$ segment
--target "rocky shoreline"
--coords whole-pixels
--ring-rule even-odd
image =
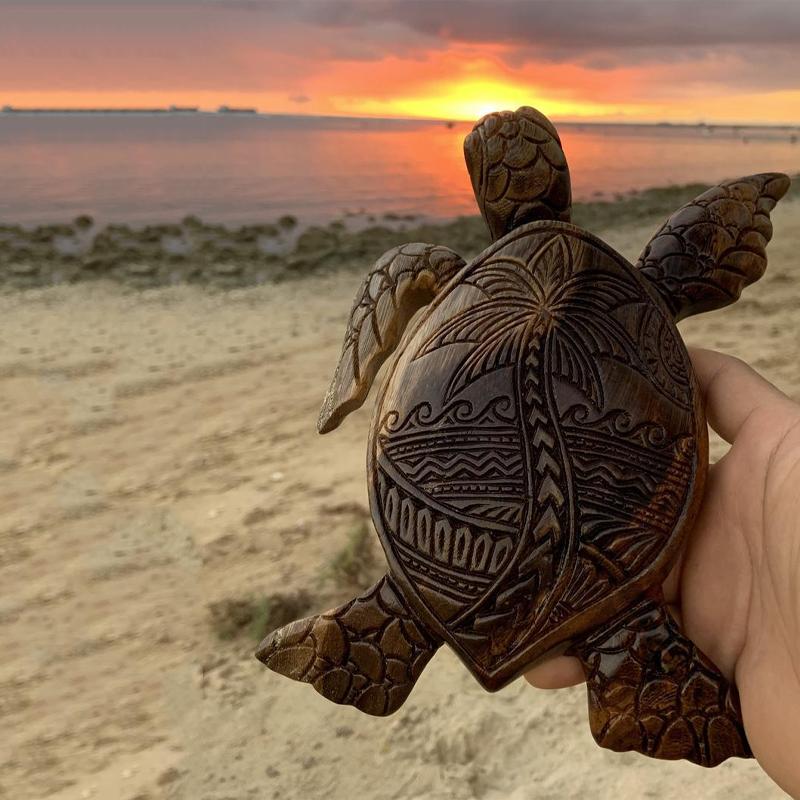
[[[232,227],[208,223],[190,215],[177,224],[155,224],[137,228],[124,224],[97,225],[89,215],[80,216],[69,223],[41,225],[30,229],[16,224],[0,224],[0,292],[108,279],[137,289],[180,284],[198,284],[222,290],[278,282],[357,265],[362,269],[391,247],[410,241],[431,242],[451,247],[467,257],[476,256],[490,241],[480,216],[462,217],[443,222],[426,222],[417,217],[388,214],[379,219],[369,216],[361,226],[348,217],[302,229],[295,218],[287,215],[273,222]],[[704,191],[706,185],[696,184],[649,189],[608,200],[575,203],[573,216],[575,223],[594,232],[625,223],[651,222],[655,226],[680,205]]]

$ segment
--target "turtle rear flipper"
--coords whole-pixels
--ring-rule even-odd
[[[320,615],[296,621],[268,635],[258,648],[257,658],[272,670],[296,680],[309,683],[322,695],[333,702],[351,705],[368,714],[379,716],[391,714],[402,705],[425,666],[440,645],[413,618],[387,575],[362,595],[339,607]]]
[[[752,752],[745,736],[737,691],[702,652],[682,634],[661,600],[644,599],[609,622],[572,651],[581,661],[587,676],[590,723],[593,736],[600,746],[616,751],[635,751],[660,759],[685,759],[706,767],[715,766],[730,757],[752,757]]]
[[[763,173],[728,181],[710,189],[676,211],[652,238],[639,258],[637,265],[658,291],[673,313],[677,321],[694,314],[724,307],[736,301],[744,288],[762,276],[767,264],[766,247],[772,236],[771,211],[788,190],[791,182],[787,175],[779,173]]]
[[[320,433],[326,433],[336,428],[348,413],[361,406],[381,365],[394,350],[409,320],[417,310],[428,304],[465,263],[459,255],[446,247],[421,243],[411,243],[389,250],[379,258],[363,282],[352,309],[339,363],[322,407],[317,426]]]

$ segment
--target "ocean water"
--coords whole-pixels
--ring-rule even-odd
[[[346,215],[412,214],[439,219],[477,212],[463,159],[462,142],[472,125],[401,121],[322,119],[203,114],[187,115],[50,115],[0,114],[0,222],[36,223],[66,221],[81,213],[91,213],[98,222],[175,222],[192,213],[209,222],[240,223],[268,222],[288,212],[304,222],[323,222]],[[607,197],[637,189],[698,181],[707,183],[760,171],[800,172],[800,144],[797,130],[775,129],[560,124],[559,129],[570,166],[575,200]]]

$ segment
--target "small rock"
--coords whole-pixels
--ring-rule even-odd
[[[279,481],[283,480],[284,476],[284,472],[276,471],[271,474],[271,479],[274,481]]]
[[[217,518],[219,515],[220,511],[217,507],[208,511],[208,518],[213,519]]]

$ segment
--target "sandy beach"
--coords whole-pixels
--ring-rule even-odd
[[[584,688],[539,692],[519,680],[497,694],[486,694],[447,648],[440,649],[401,711],[380,720],[329,703],[309,688],[268,672],[252,655],[264,599],[290,601],[317,611],[348,598],[383,570],[377,538],[368,536],[368,558],[355,559],[346,549],[368,517],[364,461],[371,399],[334,434],[320,438],[315,431],[317,414],[338,356],[352,299],[369,262],[353,262],[351,268],[221,292],[190,284],[140,289],[107,280],[14,291],[0,295],[0,614],[4,657],[0,661],[0,797],[16,800],[184,800],[316,800],[567,800],[571,798],[726,798],[767,800],[784,796],[753,762],[731,761],[714,770],[601,751],[589,735]],[[777,207],[767,273],[735,306],[680,323],[687,342],[741,356],[800,401],[800,191]],[[592,228],[633,261],[658,225],[658,218]],[[714,439],[712,460],[725,451]]]

